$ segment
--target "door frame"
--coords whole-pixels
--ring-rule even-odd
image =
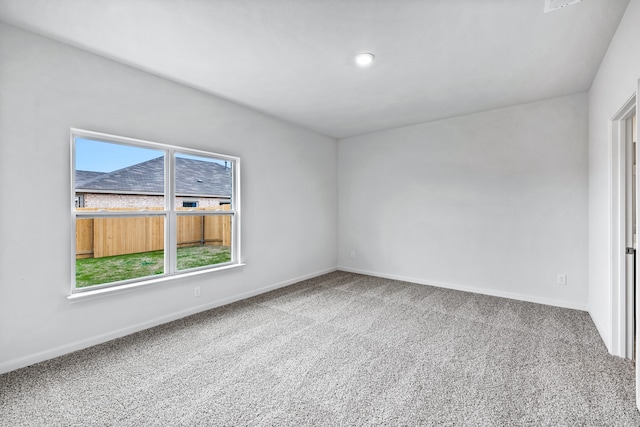
[[[627,268],[626,254],[627,176],[627,142],[630,137],[627,123],[637,110],[638,98],[634,92],[613,117],[610,122],[610,127],[612,139],[611,150],[611,168],[612,172],[611,187],[611,219],[612,223],[611,244],[611,267],[612,337],[612,353],[617,356],[628,358],[633,358],[633,337],[629,338],[633,312],[630,308],[630,299],[627,290],[626,272]],[[640,150],[636,151],[636,164],[640,164],[637,158]],[[636,224],[640,225],[638,221],[638,210],[636,210]],[[639,188],[637,176],[636,178],[636,193]],[[640,202],[640,198],[636,195],[636,203]]]
[[[640,331],[640,295],[639,297],[640,291],[638,285],[640,281],[638,270],[638,257],[636,256],[636,263],[635,288],[638,292],[635,293],[635,299],[634,303],[636,316],[635,315],[636,346],[635,350],[636,358],[640,357],[640,339],[637,338],[638,331]],[[639,133],[638,130],[638,114],[640,114],[640,78],[637,82],[636,91],[636,129],[632,129],[636,134],[636,139]],[[636,406],[640,411],[640,370],[636,359]],[[640,182],[637,171],[636,172],[636,205],[640,204],[640,186],[638,186],[638,182]],[[640,160],[640,151],[636,145],[636,167],[640,166],[639,158]],[[638,220],[640,217],[640,209],[636,209],[636,226],[640,228],[640,223]],[[637,145],[640,141],[636,141]]]

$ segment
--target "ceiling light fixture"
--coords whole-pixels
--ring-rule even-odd
[[[545,0],[545,5],[544,12],[547,13],[572,5],[576,4],[582,1],[583,0]]]
[[[360,67],[366,67],[370,66],[375,58],[375,56],[371,53],[362,53],[355,56],[355,60],[356,64]]]

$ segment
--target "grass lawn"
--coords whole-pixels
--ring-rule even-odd
[[[76,284],[78,288],[124,280],[162,274],[164,269],[164,251],[149,252],[97,258],[76,259]],[[177,248],[177,268],[181,270],[227,262],[231,260],[229,247],[221,246],[197,246],[196,247]]]

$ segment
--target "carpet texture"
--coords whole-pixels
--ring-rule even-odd
[[[535,426],[640,426],[640,416],[634,404],[634,365],[629,361],[608,355],[587,312],[577,311],[342,272],[335,272],[220,308],[212,310],[0,376],[0,425],[7,426],[335,426],[368,425]]]

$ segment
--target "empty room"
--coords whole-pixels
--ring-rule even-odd
[[[640,426],[636,285],[636,224],[640,218],[636,111],[640,98],[640,0],[0,0],[0,426],[347,426],[356,425],[547,426]]]

